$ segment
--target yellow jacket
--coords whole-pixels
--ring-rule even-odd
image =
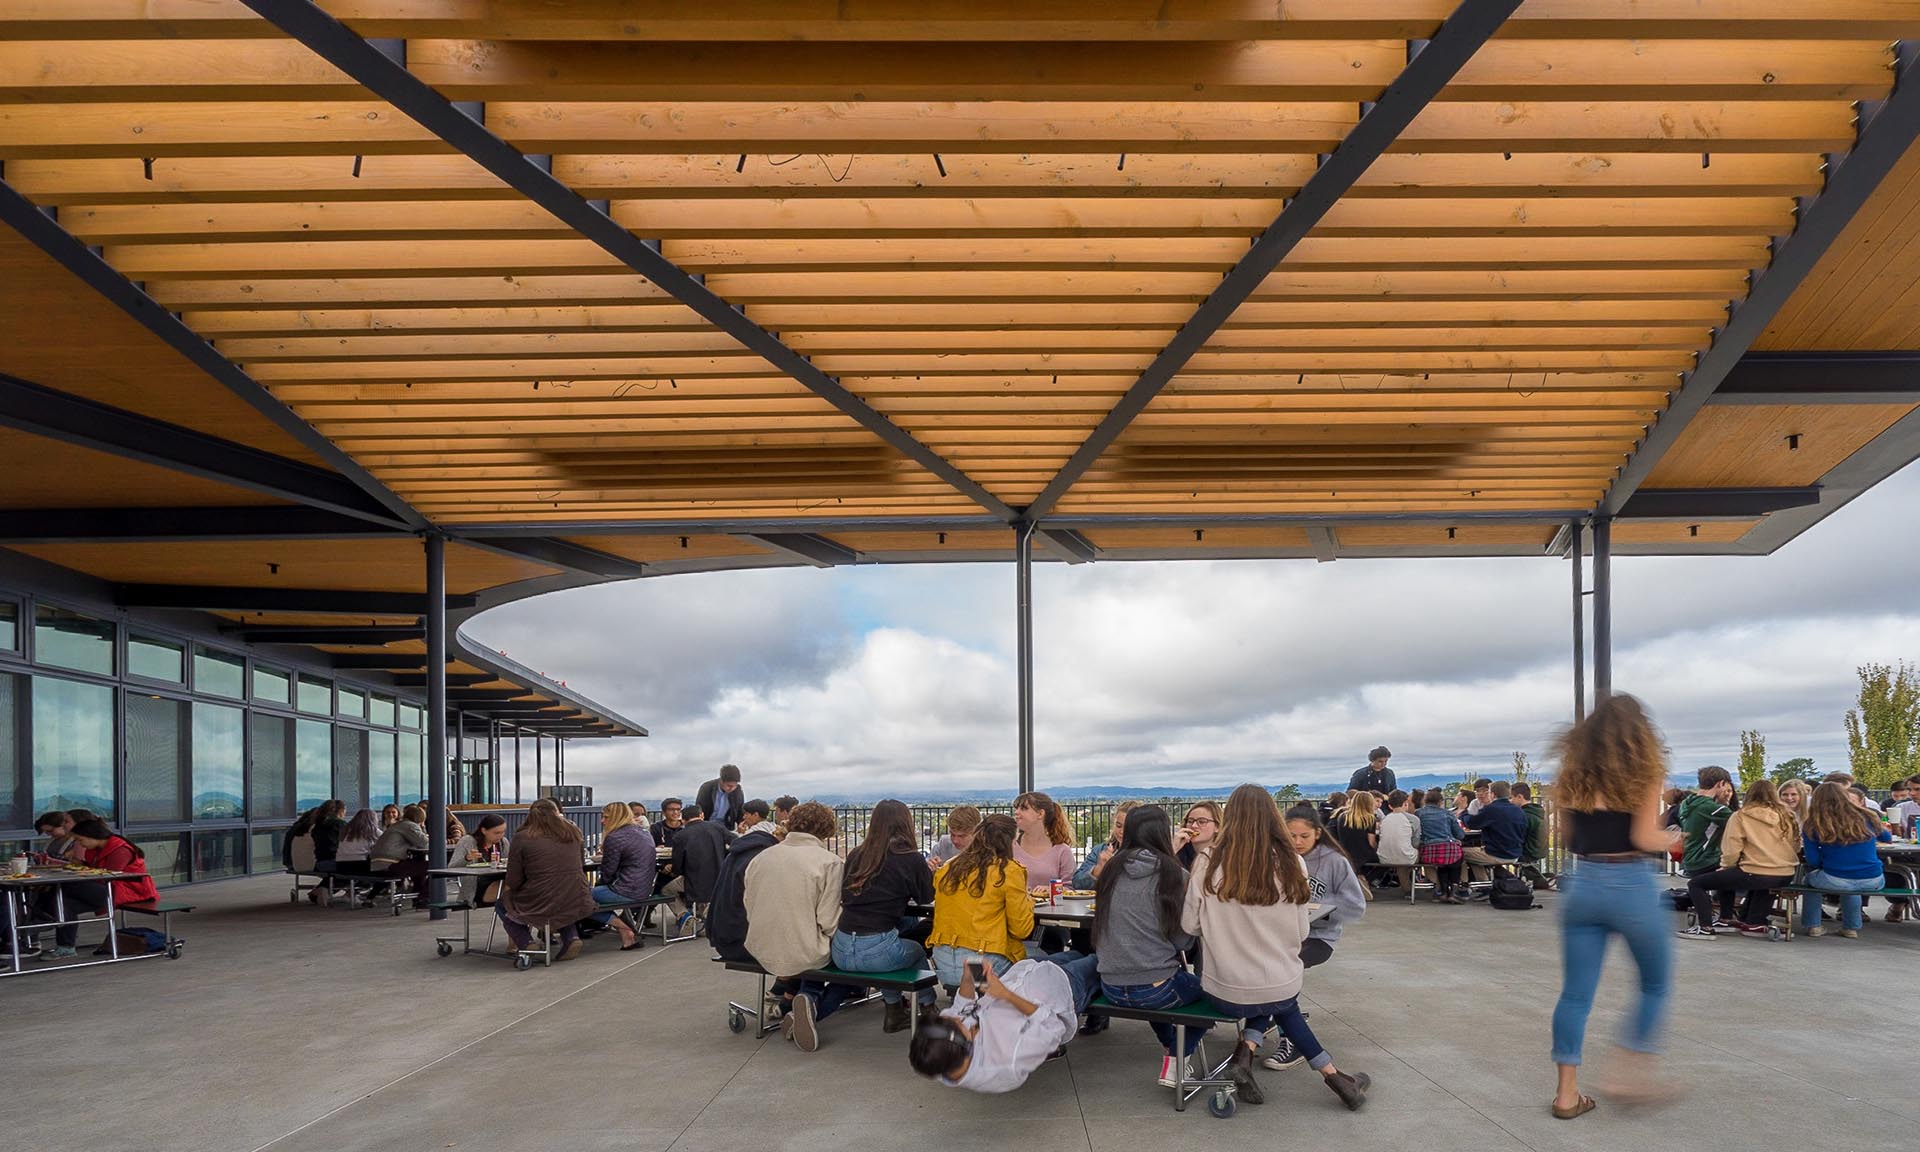
[[[934,876],[935,896],[933,926],[928,942],[929,948],[941,945],[1004,956],[1015,962],[1026,958],[1022,941],[1034,931],[1034,906],[1026,885],[1026,871],[1018,862],[1008,862],[1003,878],[997,866],[988,867],[984,892],[974,897],[969,884],[949,892],[942,881],[954,864],[944,864]]]
[[[1765,876],[1792,876],[1800,861],[1800,839],[1790,822],[1771,810],[1754,808],[1737,811],[1727,822],[1722,836],[1721,867],[1726,868],[1737,866],[1747,873]]]

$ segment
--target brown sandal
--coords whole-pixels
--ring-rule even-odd
[[[1552,1106],[1552,1113],[1555,1118],[1566,1120],[1574,1119],[1595,1109],[1597,1105],[1593,1098],[1582,1094],[1576,1104],[1570,1107],[1563,1107],[1556,1104]]]

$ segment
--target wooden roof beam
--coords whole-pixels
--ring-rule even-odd
[[[1862,109],[1860,136],[1854,148],[1832,168],[1824,190],[1800,211],[1798,228],[1774,249],[1772,262],[1755,274],[1750,292],[1733,310],[1727,324],[1683,381],[1673,400],[1640,443],[1598,506],[1600,515],[1618,515],[1684,431],[1688,423],[1733,371],[1865,202],[1920,135],[1920,41],[1901,41],[1895,46],[1898,69],[1891,95],[1884,101]]]

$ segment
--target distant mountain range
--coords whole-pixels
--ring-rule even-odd
[[[1171,797],[1225,797],[1244,780],[1230,783],[1194,783],[1136,786],[1061,785],[1043,789],[1057,801],[1094,801],[1147,800]],[[925,789],[909,791],[818,794],[812,798],[827,804],[859,804],[885,798],[897,799],[912,804],[959,803],[1007,803],[1015,793],[1009,788],[994,789]],[[1451,787],[1461,782],[1461,775],[1430,773],[1396,777],[1401,788]],[[1302,796],[1320,797],[1345,786],[1343,781],[1336,783],[1263,782],[1260,786],[1271,793],[1291,783],[1301,790]]]

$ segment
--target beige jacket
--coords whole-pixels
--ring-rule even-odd
[[[1194,860],[1184,899],[1181,921],[1183,931],[1200,937],[1205,945],[1202,987],[1213,999],[1239,1005],[1264,1005],[1296,997],[1302,988],[1303,966],[1299,953],[1309,928],[1308,910],[1304,905],[1283,903],[1263,907],[1224,901],[1204,891],[1204,882],[1210,855],[1203,851]]]
[[[1800,837],[1789,822],[1783,821],[1778,813],[1765,809],[1741,809],[1728,820],[1722,836],[1721,867],[1728,868],[1736,866],[1751,874],[1767,876],[1792,876],[1800,863]]]
[[[844,862],[815,836],[791,831],[783,841],[759,853],[748,867],[744,881],[744,904],[748,922],[746,950],[770,973],[778,977],[794,976],[829,963],[832,939],[840,917]]]

